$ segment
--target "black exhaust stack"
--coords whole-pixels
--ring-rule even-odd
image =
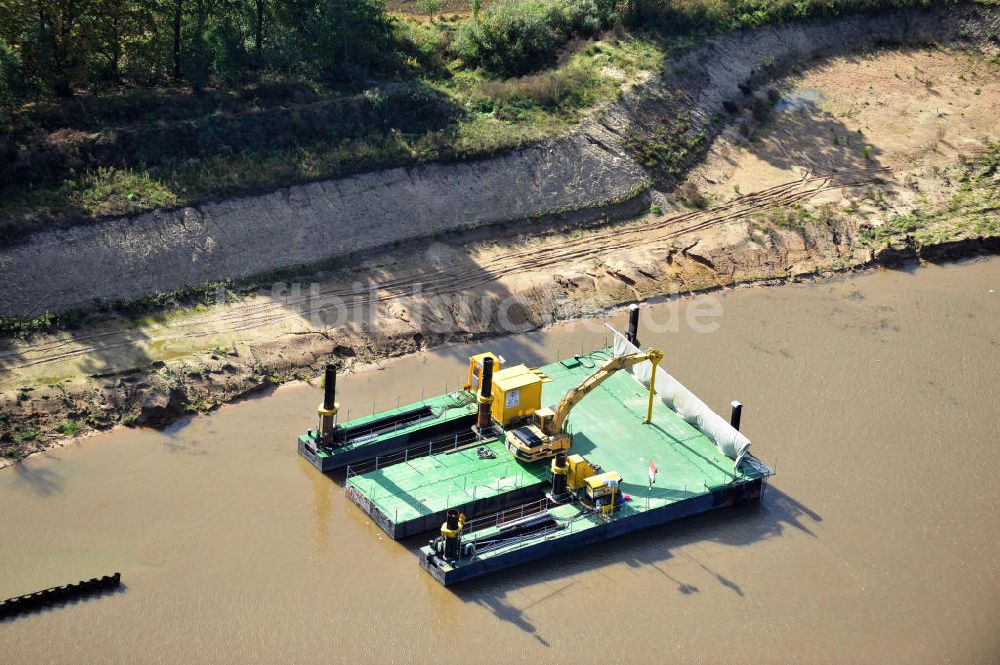
[[[336,384],[337,372],[335,364],[327,364],[325,369],[324,386],[324,394],[323,409],[330,410],[335,408]]]

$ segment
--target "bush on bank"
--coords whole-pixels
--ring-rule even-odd
[[[500,0],[488,7],[478,20],[474,19],[463,25],[458,38],[458,52],[466,65],[481,67],[491,75],[504,77],[519,76],[551,66],[563,46],[572,39],[591,37],[619,20],[633,28],[644,28],[666,33],[708,33],[734,29],[758,28],[766,24],[820,16],[834,16],[846,13],[958,4],[959,0],[626,0],[617,4],[612,0]]]
[[[553,65],[559,50],[571,39],[593,36],[610,24],[615,16],[614,0],[501,0],[488,8],[479,19],[467,22],[460,31],[458,38],[458,51],[464,62],[471,66],[480,66],[492,74],[505,77],[518,76]]]
[[[816,17],[832,17],[850,13],[883,11],[895,9],[926,8],[962,4],[963,0],[626,0],[621,7],[622,18],[632,26],[642,26],[671,34],[695,32],[709,33],[738,29],[758,28],[767,24],[784,22]],[[992,4],[995,0],[986,0],[985,4]]]

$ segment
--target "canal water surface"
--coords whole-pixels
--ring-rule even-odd
[[[744,402],[743,426],[757,455],[778,469],[762,505],[703,515],[448,590],[419,569],[413,550],[424,541],[391,542],[346,498],[339,483],[321,475],[295,454],[294,437],[313,423],[320,390],[299,384],[177,424],[167,431],[125,430],[101,435],[0,472],[0,598],[121,570],[123,591],[0,623],[0,662],[7,663],[701,663],[976,663],[1000,658],[1000,260],[993,259],[769,288],[741,289],[648,309],[640,341],[666,351],[665,368],[725,416],[731,399]],[[511,362],[541,363],[604,343],[601,327],[577,322],[481,345],[452,347],[394,361],[339,380],[339,400],[355,415],[457,385],[476,349],[497,349]],[[714,298],[722,312],[716,332],[696,332],[684,321],[692,304],[707,310],[706,298]],[[681,324],[669,332],[671,313]]]

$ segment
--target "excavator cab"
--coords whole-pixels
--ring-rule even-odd
[[[555,413],[551,408],[545,407],[536,410],[533,415],[533,424],[543,432],[549,431],[550,430]]]
[[[572,442],[570,435],[564,432],[557,432],[551,435],[555,413],[551,408],[545,407],[536,410],[532,415],[530,424],[507,431],[506,439],[507,447],[517,460],[525,462],[532,462],[554,456],[557,452],[569,450]]]

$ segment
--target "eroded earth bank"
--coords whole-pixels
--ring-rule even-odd
[[[605,311],[631,301],[920,260],[937,261],[1000,249],[998,120],[1000,96],[996,11],[967,11],[890,17],[774,28],[719,38],[670,63],[649,87],[633,91],[571,136],[533,150],[540,162],[520,176],[492,183],[495,198],[472,199],[454,189],[456,180],[438,180],[434,190],[466,197],[477,208],[449,207],[452,226],[406,193],[430,172],[404,173],[409,185],[394,191],[400,234],[372,222],[338,261],[278,275],[280,282],[258,277],[252,292],[219,290],[217,302],[140,316],[96,310],[69,330],[7,339],[1,354],[0,453],[9,460],[91,430],[137,424],[161,425],[290,379],[310,379],[332,355],[349,367],[439,344],[537,328],[558,319]],[[89,241],[114,257],[114,233],[124,233],[143,248],[142,228],[203,220],[160,240],[164,246],[190,257],[187,241],[204,242],[205,209],[75,229],[4,252],[4,279],[19,299],[4,300],[8,313],[58,292],[61,279],[87,284],[69,252],[86,259]],[[210,237],[221,262],[187,263],[158,288],[178,288],[225,277],[240,277],[289,266],[283,232],[306,244],[332,242],[286,220],[256,239],[256,254],[222,236]],[[140,297],[158,280],[129,280],[128,270],[143,271],[142,252],[123,252],[127,266],[100,260],[89,284],[139,283],[129,297]],[[70,306],[107,293],[76,289],[57,305]],[[303,213],[307,224],[325,225],[322,206]],[[552,162],[572,163],[570,181],[559,181]],[[586,185],[592,157],[605,175]],[[63,242],[67,257],[39,254]],[[294,209],[298,192],[275,193]],[[518,169],[520,156],[508,156],[505,169]],[[426,168],[484,169],[482,164]],[[424,213],[436,215],[433,227],[422,223]],[[239,215],[234,202],[216,204]],[[329,258],[308,253],[302,263]],[[535,198],[519,197],[522,186]]]

